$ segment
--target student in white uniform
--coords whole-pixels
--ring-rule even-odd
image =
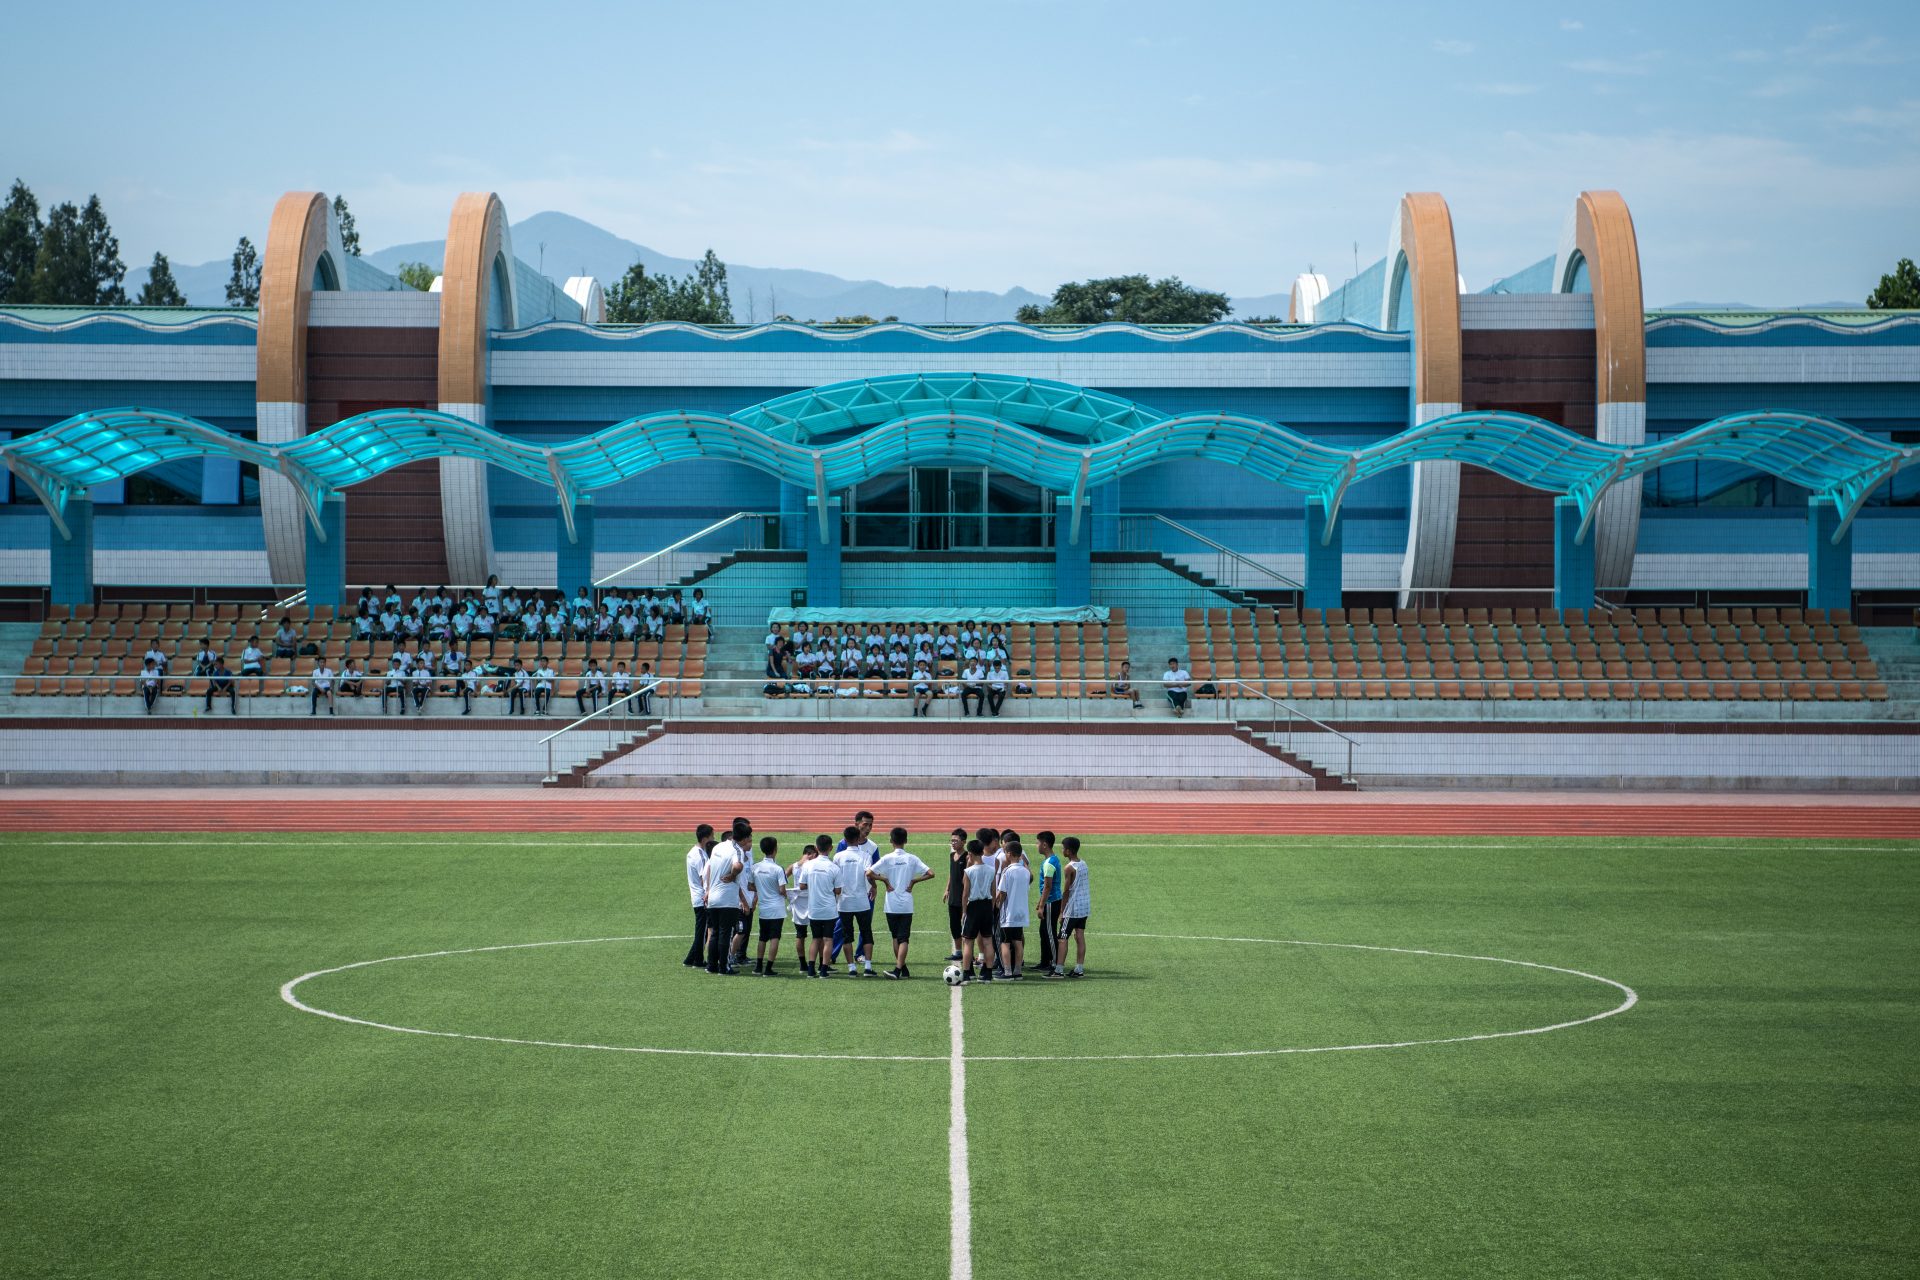
[[[685,857],[686,876],[694,919],[693,938],[683,964],[687,968],[703,968],[707,926],[707,896],[706,879],[709,856],[716,842],[714,830],[711,824],[702,823],[697,826],[695,843]]]
[[[968,970],[968,981],[992,981],[993,963],[990,953],[993,947],[994,906],[993,901],[993,866],[985,861],[981,842],[976,839],[967,843],[968,860],[962,879],[962,934],[966,955],[963,962]]]
[[[1068,836],[1061,843],[1067,860],[1063,880],[1064,917],[1057,954],[1058,964],[1064,969],[1066,944],[1070,937],[1076,944],[1075,964],[1070,973],[1056,972],[1050,976],[1075,978],[1084,977],[1085,933],[1091,908],[1090,871],[1080,855],[1081,843],[1077,837]]]
[[[807,976],[823,978],[833,976],[828,961],[833,931],[838,919],[840,888],[839,868],[833,863],[831,838],[823,834],[815,840],[815,856],[801,864],[796,877],[799,887],[806,893],[810,927],[812,963],[802,965]]]
[[[1177,659],[1169,658],[1167,669],[1161,677],[1168,702],[1176,717],[1183,717],[1187,708],[1192,676],[1185,668],[1181,667]]]
[[[753,877],[758,927],[758,944],[753,973],[757,976],[772,976],[787,913],[786,873],[777,860],[778,843],[776,837],[768,836],[760,839],[761,860],[753,865]]]
[[[334,674],[323,655],[316,658],[316,663],[310,678],[310,717],[316,714],[318,703],[324,699],[327,703],[330,716],[335,714],[333,694]]]
[[[1032,878],[1030,869],[1019,844],[1015,842],[1008,846],[1006,863],[1000,875],[995,897],[1000,933],[1001,966],[1008,979],[1017,981],[1023,979],[1024,935],[1029,919],[1029,893]]]
[[[848,976],[874,976],[871,960],[873,947],[871,886],[867,875],[873,863],[866,851],[862,834],[857,826],[849,826],[843,832],[844,842],[834,861],[840,872],[840,882],[838,947],[846,950]]]
[[[543,716],[549,714],[554,686],[557,673],[549,660],[543,654],[539,659],[540,665],[534,674],[534,692],[535,714]]]
[[[744,879],[749,868],[745,851],[750,846],[751,826],[744,818],[735,818],[730,837],[716,844],[709,856],[706,880],[708,933],[706,955],[706,972],[716,975],[734,973],[730,962],[734,935],[744,901]]]
[[[884,975],[890,979],[903,979],[911,976],[907,963],[913,917],[912,886],[934,878],[934,873],[925,863],[905,848],[909,833],[906,828],[897,826],[889,831],[890,851],[874,862],[867,878],[871,884],[885,887],[885,916],[894,950],[895,967]]]
[[[804,845],[801,858],[787,868],[788,902],[801,969],[806,976],[812,976],[813,968],[809,960],[810,914],[808,893],[800,886],[799,877],[801,869],[817,855],[813,842],[809,841]]]

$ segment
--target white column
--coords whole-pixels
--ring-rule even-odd
[[[482,584],[493,571],[494,555],[492,539],[487,464],[479,460],[447,457],[439,460],[444,543],[450,583],[461,585]],[[487,407],[483,404],[444,402],[439,405],[440,412],[460,416],[484,427],[487,423]]]
[[[1449,586],[1454,553],[1460,490],[1460,463],[1447,461],[1423,461],[1411,467],[1408,539],[1400,574],[1401,606],[1406,608],[1415,589]],[[1413,426],[1462,411],[1460,403],[1422,403],[1414,407]]]
[[[277,586],[297,588],[305,584],[305,511],[294,485],[277,472],[263,470],[259,477],[262,521],[271,580]],[[256,404],[257,439],[264,444],[286,444],[304,437],[307,406],[299,402],[262,402]]]

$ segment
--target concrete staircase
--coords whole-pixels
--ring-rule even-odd
[[[1242,723],[1235,728],[1236,736],[1261,751],[1291,766],[1312,779],[1315,791],[1344,791],[1351,792],[1360,790],[1357,781],[1320,765],[1302,754],[1282,746],[1283,735],[1260,732]]]
[[[661,722],[654,722],[623,740],[615,743],[587,759],[571,765],[565,772],[546,776],[541,785],[546,788],[585,788],[588,774],[662,736],[666,730]]]

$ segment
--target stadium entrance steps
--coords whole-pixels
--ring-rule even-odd
[[[549,786],[766,789],[939,787],[956,790],[1150,790],[1171,791],[1316,790],[1322,779],[1301,763],[1231,723],[1132,725],[1066,722],[865,722],[833,724],[746,720],[668,722],[663,731],[548,779]]]

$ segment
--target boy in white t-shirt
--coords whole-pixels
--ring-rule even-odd
[[[1001,966],[1008,979],[1017,981],[1023,979],[1024,931],[1029,921],[1029,891],[1031,884],[1031,872],[1019,844],[1014,842],[1008,845],[1006,862],[1000,874],[994,898],[1000,929]]]
[[[778,841],[774,836],[765,836],[760,841],[761,860],[755,864],[752,871],[758,926],[758,944],[753,972],[755,976],[772,976],[787,913],[786,873],[777,860]]]
[[[1191,684],[1191,675],[1175,658],[1169,658],[1167,668],[1161,677],[1168,702],[1177,718],[1185,716]]]
[[[891,980],[911,977],[907,962],[913,914],[912,888],[919,883],[934,878],[934,873],[924,862],[904,848],[909,834],[905,827],[896,826],[890,830],[890,851],[877,860],[866,875],[870,885],[885,885],[885,916],[892,942],[897,965],[884,975]]]
[[[811,963],[803,962],[803,972],[810,977],[831,977],[828,957],[835,925],[838,920],[840,890],[840,873],[832,858],[832,839],[823,834],[815,840],[815,854],[800,865],[796,874],[796,886],[806,895],[811,945]]]

